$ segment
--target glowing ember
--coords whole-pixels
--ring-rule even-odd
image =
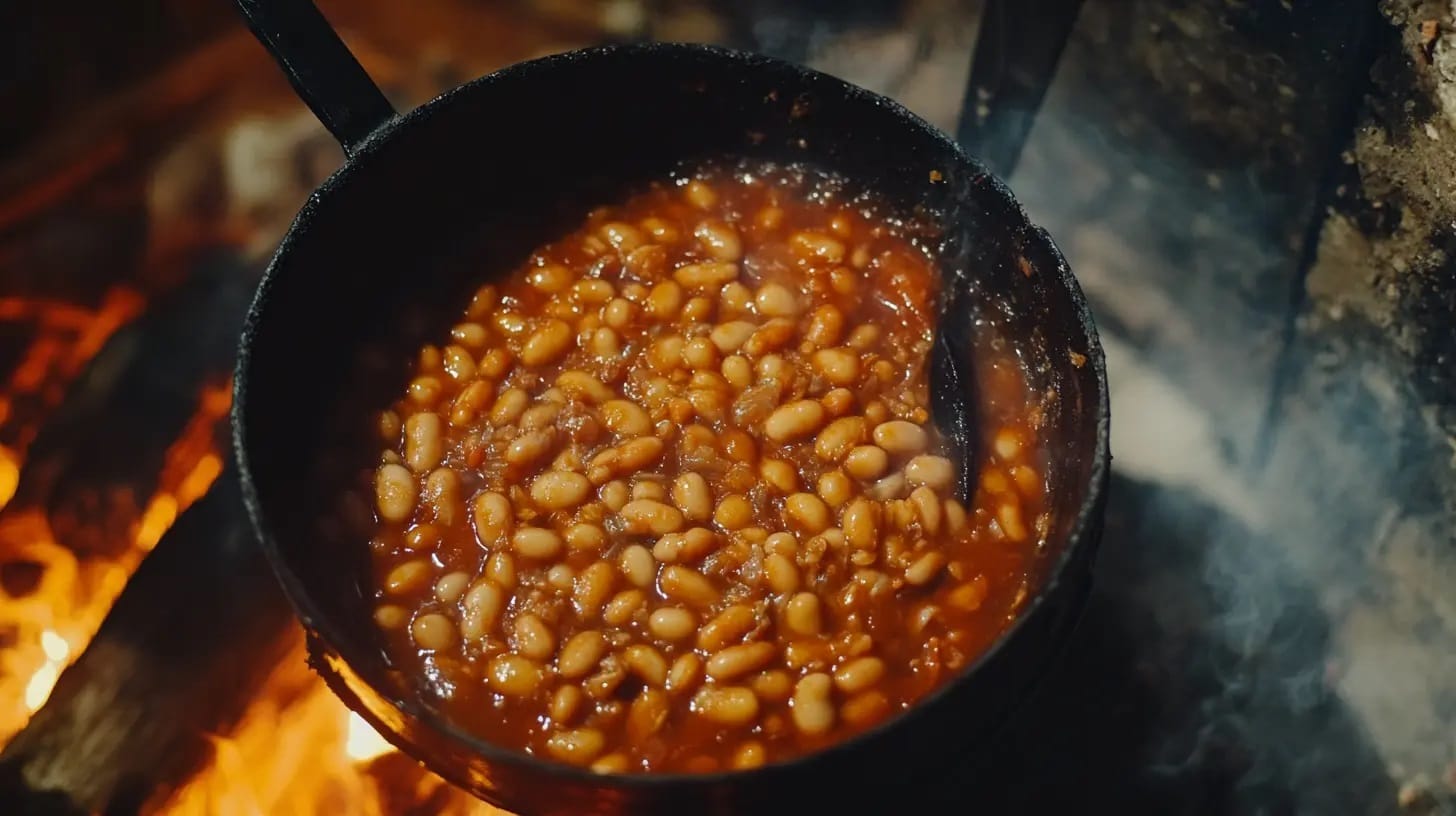
[[[469,797],[396,752],[361,718],[347,709],[307,667],[301,637],[276,666],[242,721],[226,738],[214,738],[212,762],[182,788],[144,810],[169,816],[260,815],[294,816],[329,813],[375,816],[407,811],[454,816],[509,816],[504,812]]]
[[[392,746],[382,737],[357,713],[350,713],[348,721],[345,751],[348,757],[357,762],[367,761],[394,750]]]
[[[40,636],[40,645],[46,660],[45,664],[32,675],[26,686],[24,700],[27,710],[32,714],[43,705],[55,685],[71,651],[70,644],[56,632],[46,629]]]
[[[4,507],[13,496],[18,486],[19,478],[19,467],[17,454],[0,445],[0,508]],[[4,423],[4,416],[0,414],[0,423]]]
[[[131,526],[130,544],[117,555],[81,557],[58,541],[43,506],[9,506],[20,484],[25,451],[57,396],[109,333],[140,308],[139,299],[111,296],[104,315],[51,303],[40,304],[0,297],[0,319],[36,320],[43,330],[8,383],[0,384],[0,430],[7,442],[0,454],[0,563],[23,565],[30,583],[0,591],[0,630],[12,634],[0,647],[0,746],[10,739],[47,701],[66,666],[84,649],[135,569],[187,507],[206,493],[223,468],[221,433],[230,403],[230,382],[218,381],[201,390],[194,415],[166,451],[155,494],[145,501]],[[373,816],[413,809],[452,816],[501,814],[455,789],[394,751],[363,719],[348,711],[307,667],[301,637],[275,667],[258,696],[230,734],[210,738],[213,752],[205,767],[180,789],[159,792],[144,813],[243,815],[339,813]]]

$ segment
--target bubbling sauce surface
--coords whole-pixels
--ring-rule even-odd
[[[870,196],[849,196],[840,182],[804,168],[724,162],[654,184],[620,204],[602,208],[508,275],[482,286],[441,345],[422,348],[408,391],[380,417],[381,463],[366,479],[377,523],[370,546],[376,622],[389,655],[457,725],[493,743],[603,772],[699,772],[750,767],[798,755],[850,737],[912,705],[966,666],[1005,631],[1025,598],[1049,520],[1043,511],[1045,459],[1021,366],[985,341],[975,351],[985,441],[976,496],[968,507],[953,498],[953,471],[928,416],[926,370],[939,273],[911,229]]]

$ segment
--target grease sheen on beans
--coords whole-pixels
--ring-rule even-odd
[[[399,400],[366,422],[377,447],[359,488],[376,512],[369,536],[376,604],[372,618],[393,658],[461,726],[499,744],[604,773],[747,769],[817,749],[860,732],[908,707],[957,673],[993,642],[1033,590],[1034,566],[1049,529],[1038,399],[1017,360],[1000,350],[991,325],[975,345],[985,442],[976,495],[965,505],[952,496],[955,470],[930,422],[924,372],[938,271],[925,249],[934,236],[838,181],[800,168],[721,164],[653,186],[621,203],[600,208],[515,270],[486,280],[457,319],[441,323],[437,344],[421,349]]]

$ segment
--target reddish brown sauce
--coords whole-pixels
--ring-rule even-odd
[[[379,420],[384,451],[369,484],[378,524],[372,543],[377,622],[393,662],[420,681],[453,721],[491,742],[606,772],[722,770],[773,762],[845,739],[909,706],[973,661],[1008,625],[1027,593],[1039,542],[1045,534],[1043,459],[1021,367],[983,342],[977,354],[986,453],[971,506],[956,501],[927,409],[925,370],[938,274],[931,256],[869,197],[849,198],[834,181],[802,170],[740,164],[711,167],[594,212],[578,230],[543,248],[511,275],[482,287],[447,340],[422,350],[409,391]]]

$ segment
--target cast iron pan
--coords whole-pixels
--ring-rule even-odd
[[[984,747],[1066,641],[1086,594],[1100,531],[1109,461],[1107,391],[1102,353],[1082,294],[1049,236],[1031,224],[1008,190],[951,140],[895,103],[826,75],[772,59],[705,46],[653,44],[588,49],[518,64],[455,89],[407,114],[397,115],[308,0],[238,0],[252,27],[315,113],[343,145],[348,161],[312,195],[284,239],[258,290],[241,339],[233,407],[236,452],[252,523],[308,633],[311,661],[337,694],[395,744],[440,774],[484,799],[523,814],[776,812],[829,806],[857,812],[907,808],[966,754]],[[875,730],[819,753],[751,771],[701,775],[599,776],[482,742],[452,727],[384,656],[371,630],[369,596],[356,580],[366,547],[343,523],[342,486],[372,465],[375,452],[354,433],[403,386],[412,348],[438,337],[484,275],[511,267],[592,207],[690,160],[727,155],[809,162],[858,182],[944,228],[947,284],[957,295],[955,338],[990,316],[1024,359],[1038,388],[1054,391],[1044,432],[1050,448],[1053,525],[1039,594],[993,649],[940,691]]]

